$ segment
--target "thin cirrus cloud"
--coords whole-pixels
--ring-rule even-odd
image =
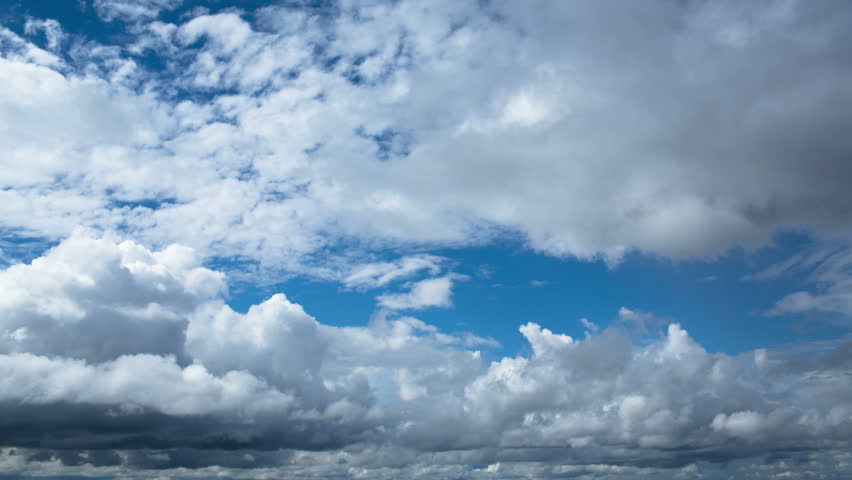
[[[431,255],[410,255],[393,262],[375,262],[356,266],[341,282],[346,286],[352,288],[368,288],[372,289],[386,286],[393,282],[408,278],[423,271],[433,274],[439,273],[446,259]]]

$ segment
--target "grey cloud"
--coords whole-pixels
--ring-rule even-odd
[[[660,469],[671,474],[692,464],[765,456],[777,458],[845,451],[850,441],[849,343],[814,344],[731,356],[707,352],[676,323],[659,332],[653,315],[622,308],[621,316],[644,321],[643,340],[637,344],[629,330],[613,327],[578,340],[529,322],[519,329],[531,347],[529,354],[486,361],[482,352],[469,350],[469,337],[447,334],[415,318],[379,314],[365,327],[324,326],[279,293],[241,315],[221,302],[222,275],[201,267],[189,249],[173,246],[154,253],[130,241],[117,242],[80,231],[40,259],[0,271],[0,279],[25,280],[28,294],[49,311],[40,314],[11,294],[3,319],[17,319],[2,332],[11,342],[22,327],[35,339],[48,338],[56,332],[35,327],[46,315],[54,321],[73,321],[61,334],[85,346],[88,332],[121,316],[93,316],[79,306],[92,297],[105,306],[131,301],[112,294],[123,274],[132,283],[135,301],[157,303],[187,332],[168,354],[128,345],[129,352],[107,358],[95,355],[74,359],[62,343],[32,341],[0,354],[1,444],[33,450],[33,458],[86,468],[162,469],[224,465],[237,469],[284,468],[290,461],[282,449],[348,459],[376,449],[389,457],[364,464],[364,471],[403,468],[409,460],[455,471],[463,465],[505,465],[467,474],[489,478],[525,465],[546,464],[554,476],[609,468],[631,472]],[[257,455],[255,465],[244,457],[218,451]],[[358,468],[338,473],[344,477],[357,477]]]

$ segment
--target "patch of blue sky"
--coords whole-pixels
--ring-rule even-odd
[[[12,229],[0,227],[0,267],[7,267],[14,264],[21,263],[29,263],[34,259],[43,255],[46,251],[60,243],[56,240],[34,235],[25,231],[18,229]]]
[[[368,132],[363,127],[359,127],[355,132],[359,137],[371,140],[375,143],[376,149],[376,158],[380,161],[388,161],[396,157],[403,157],[408,156],[411,152],[413,141],[413,135],[409,132],[401,131],[390,128],[386,128],[378,132]]]
[[[65,34],[81,40],[122,47],[128,46],[137,38],[127,32],[134,29],[120,16],[107,20],[100,18],[91,0],[62,2],[12,2],[0,6],[0,20],[6,27],[42,48],[47,49],[47,37],[40,33],[26,34],[25,26],[28,19],[61,19],[61,26]],[[167,98],[193,101],[197,103],[208,103],[218,96],[244,93],[239,89],[226,85],[202,88],[196,85],[187,89],[179,82],[173,81],[183,73],[184,63],[169,57],[170,53],[146,47],[140,51],[125,51],[141,68],[149,79],[160,79],[162,89],[158,93]],[[262,22],[257,22],[257,13],[271,5],[284,8],[291,7],[315,16],[331,15],[337,12],[334,2],[319,1],[313,2],[284,2],[278,3],[259,0],[244,0],[237,8],[225,2],[214,1],[185,1],[173,10],[163,9],[158,16],[159,21],[176,24],[186,21],[188,16],[205,12],[209,14],[228,12],[240,13],[243,18],[262,27]],[[71,65],[75,65],[75,57],[85,52],[70,52],[61,49],[57,53]],[[181,55],[185,56],[206,42],[206,38],[200,37],[194,44],[186,45]],[[285,81],[293,80],[299,77],[300,70],[291,70],[281,73]],[[271,78],[255,94],[262,95],[275,78]],[[87,57],[86,67],[91,68],[92,64]],[[68,46],[70,42],[63,42],[63,46]],[[144,88],[152,87],[149,82]]]
[[[123,200],[115,199],[110,202],[109,207],[119,209],[124,208],[132,210],[138,208],[144,208],[154,210],[173,205],[178,203],[178,199],[170,197],[165,198],[143,198],[131,200]]]
[[[96,40],[119,39],[125,35],[125,26],[117,22],[104,22],[97,15],[90,1],[34,1],[18,1],[4,2],[0,7],[0,19],[4,25],[19,34],[24,34],[24,26],[28,18],[43,19],[60,19],[63,31],[68,34],[77,35]],[[43,45],[46,39],[35,36],[31,40],[38,45]]]
[[[788,234],[777,236],[773,246],[755,251],[739,249],[712,261],[672,261],[636,253],[629,255],[614,269],[603,262],[553,258],[510,243],[485,247],[433,250],[428,253],[447,257],[453,271],[470,276],[469,280],[455,282],[453,290],[453,306],[448,309],[437,308],[406,312],[448,332],[471,332],[481,336],[490,336],[502,343],[502,349],[493,354],[514,354],[526,348],[526,342],[518,331],[519,326],[531,321],[557,332],[583,338],[586,328],[579,319],[585,318],[603,328],[613,324],[623,324],[618,315],[621,307],[653,314],[658,321],[654,327],[660,331],[669,322],[678,322],[708,350],[732,354],[794,342],[836,338],[847,333],[842,323],[831,322],[830,317],[821,314],[813,318],[767,316],[766,312],[781,298],[790,293],[808,287],[799,276],[784,276],[762,280],[750,280],[745,277],[797,253],[810,242],[806,237]],[[295,277],[259,287],[244,286],[233,291],[228,304],[242,312],[281,290],[321,322],[335,325],[364,325],[377,310],[375,296],[384,293],[405,291],[404,281],[376,290],[348,290],[338,282]],[[406,253],[388,251],[378,259],[390,261]]]

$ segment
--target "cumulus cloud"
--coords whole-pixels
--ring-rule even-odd
[[[761,350],[737,356],[707,352],[677,323],[635,345],[628,331],[614,327],[576,339],[529,322],[519,328],[531,348],[530,354],[488,360],[470,345],[490,342],[467,335],[450,335],[415,318],[379,314],[367,326],[333,327],[319,322],[280,293],[240,314],[223,303],[224,275],[202,267],[191,249],[174,245],[154,252],[139,245],[79,231],[44,256],[0,271],[4,295],[0,371],[3,444],[31,450],[31,463],[50,459],[87,468],[166,468],[223,464],[236,468],[285,468],[295,451],[320,450],[328,453],[298,454],[301,462],[321,462],[343,455],[360,467],[338,473],[348,479],[379,472],[407,472],[408,465],[427,464],[449,475],[465,465],[499,465],[478,470],[486,478],[506,478],[507,472],[533,471],[543,464],[551,471],[669,472],[703,461],[849,448],[852,412],[845,401],[852,393],[846,379],[852,367],[849,344],[834,343],[811,350]],[[221,451],[237,447],[257,454],[252,462]],[[335,471],[333,466],[293,476],[310,478]]]
[[[221,293],[225,287],[223,274],[199,267],[199,260],[191,249],[174,245],[158,252],[152,252],[132,242],[115,243],[107,238],[94,238],[87,232],[80,230],[44,255],[27,265],[14,265],[0,272],[0,288],[4,293],[0,306],[0,327],[5,334],[0,342],[0,351],[7,353],[27,352],[39,355],[56,355],[92,361],[110,360],[124,354],[182,354],[185,317],[201,303]]]

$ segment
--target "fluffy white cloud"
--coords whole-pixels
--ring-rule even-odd
[[[410,286],[410,291],[405,293],[380,295],[377,299],[379,305],[390,310],[416,310],[431,307],[441,307],[446,308],[452,305],[451,295],[454,282],[467,279],[467,277],[459,274],[449,274],[442,277],[433,278],[419,281]]]
[[[255,372],[271,383],[278,384],[288,381],[303,382],[316,377],[327,352],[327,341],[319,330],[319,324],[298,305],[289,302],[283,294],[277,294],[261,304],[253,306],[245,315],[238,314],[226,306],[218,303],[208,304],[193,316],[186,330],[186,349],[191,356],[216,372],[223,373],[234,370],[245,370]]]
[[[185,318],[200,304],[225,290],[224,276],[200,266],[198,258],[191,249],[175,245],[154,253],[132,242],[115,243],[107,238],[96,238],[79,229],[69,238],[30,264],[14,265],[0,272],[0,288],[4,293],[0,302],[0,353],[30,352],[39,355],[58,355],[92,361],[111,360],[121,355],[148,353],[182,355]]]

